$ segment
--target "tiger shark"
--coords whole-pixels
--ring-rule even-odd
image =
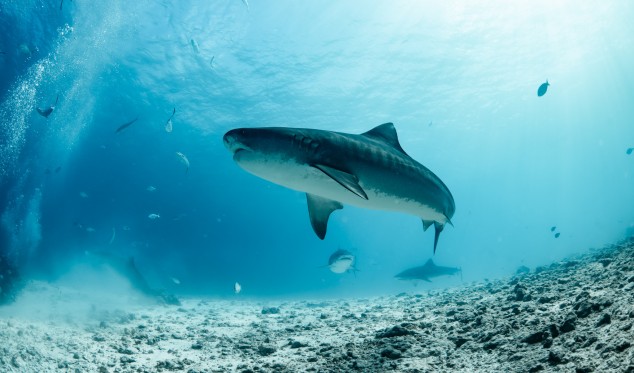
[[[421,280],[431,282],[430,278],[449,275],[453,275],[457,273],[462,273],[462,270],[459,268],[440,266],[436,265],[431,258],[422,266],[413,267],[399,273],[395,277],[401,280]]]
[[[361,134],[355,134],[304,128],[267,127],[263,128],[239,128],[228,131],[223,138],[224,144],[233,155],[233,159],[241,168],[261,178],[288,188],[306,193],[310,220],[313,230],[321,240],[325,238],[328,220],[332,212],[342,208],[344,204],[365,208],[400,212],[421,217],[425,231],[433,224],[435,229],[434,248],[435,253],[440,234],[455,212],[455,205],[453,197],[446,185],[430,170],[407,155],[399,143],[393,123],[385,123]]]

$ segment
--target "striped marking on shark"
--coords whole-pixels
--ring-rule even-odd
[[[396,131],[392,123],[386,123],[362,134],[353,134],[313,129],[272,127],[262,128],[242,128],[231,130],[224,135],[224,144],[233,154],[234,161],[246,171],[271,182],[306,193],[311,224],[318,237],[324,239],[330,214],[348,204],[364,208],[401,212],[421,217],[425,231],[433,224],[435,229],[434,248],[435,253],[439,235],[455,213],[454,199],[446,185],[431,171],[406,154],[399,143]]]

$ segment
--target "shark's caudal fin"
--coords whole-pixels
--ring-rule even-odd
[[[444,228],[444,224],[441,224],[437,222],[434,222],[435,233],[434,242],[434,254],[435,254],[437,246],[438,240],[440,234],[443,230]]]
[[[339,202],[331,200],[307,193],[306,194],[310,220],[314,231],[320,239],[324,240],[326,233],[328,220],[331,213],[338,209],[342,209],[343,205]]]

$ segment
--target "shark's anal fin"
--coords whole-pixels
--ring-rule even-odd
[[[314,231],[320,239],[324,240],[326,233],[328,220],[331,213],[338,209],[342,209],[343,205],[339,202],[331,200],[307,193],[306,195],[310,220]]]
[[[327,166],[319,164],[312,165],[321,171],[334,180],[342,186],[358,196],[364,199],[368,199],[367,195],[363,189],[358,183],[358,178],[354,175],[347,172],[343,171]]]
[[[423,228],[425,232],[434,222],[433,220],[424,220],[423,218],[422,223],[423,221]]]
[[[443,230],[444,228],[444,224],[441,224],[437,222],[434,222],[435,233],[434,242],[434,253],[435,255],[438,239],[440,234]]]

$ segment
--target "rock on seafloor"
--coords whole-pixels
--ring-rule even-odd
[[[366,299],[353,299],[313,302],[303,301],[285,302],[237,300],[184,299],[181,307],[146,305],[101,312],[91,309],[85,319],[65,318],[63,314],[37,318],[7,314],[21,303],[0,308],[0,372],[168,372],[172,371],[197,372],[427,372],[432,371],[489,372],[634,372],[634,241],[627,241],[543,267],[537,272],[522,272],[508,279],[421,294],[403,294]],[[49,285],[33,282],[24,289],[42,299],[61,291]]]

